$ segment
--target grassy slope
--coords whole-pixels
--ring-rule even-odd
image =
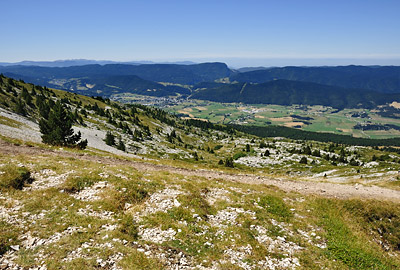
[[[137,250],[148,245],[153,255],[160,251],[168,258],[172,257],[167,250],[174,250],[180,252],[195,265],[211,266],[215,261],[224,269],[241,269],[237,265],[247,264],[255,267],[267,257],[276,262],[285,258],[299,258],[300,269],[392,269],[400,267],[397,248],[400,241],[396,228],[400,218],[400,211],[396,204],[373,201],[352,200],[346,201],[327,199],[315,196],[304,197],[295,193],[285,193],[273,187],[228,182],[221,179],[211,181],[206,178],[159,172],[143,172],[124,166],[102,164],[100,168],[97,162],[66,158],[61,155],[16,156],[11,154],[0,154],[1,172],[7,165],[12,167],[25,166],[40,183],[37,190],[18,190],[3,187],[0,205],[6,209],[15,209],[9,212],[17,222],[12,226],[4,222],[0,224],[3,232],[1,242],[6,250],[13,244],[23,246],[21,236],[30,234],[41,239],[48,239],[59,232],[63,235],[58,241],[28,249],[22,247],[17,254],[16,263],[26,267],[41,265],[40,261],[50,269],[89,269],[98,267],[98,259],[104,260],[119,252],[124,255],[118,264],[125,269],[164,269],[163,263]],[[164,211],[144,212],[152,195],[166,189],[182,191],[175,198],[179,203]],[[140,236],[141,231],[155,228],[176,231],[175,237],[160,243],[149,241]],[[80,190],[94,185],[101,181],[108,181],[107,187],[97,190],[98,200],[88,201],[73,197]],[[235,219],[211,223],[214,217],[230,209],[244,209]],[[67,175],[57,186],[45,188],[46,181],[52,174],[46,175],[43,170],[52,170],[54,176]],[[290,247],[299,246],[303,248],[286,257],[287,249],[276,243],[273,249],[270,241],[280,242],[283,236]],[[105,219],[79,214],[82,210],[91,208],[97,215],[109,210],[113,213]],[[83,259],[76,258],[66,262],[61,261],[80,248]],[[235,251],[237,256],[244,256],[231,265],[229,253],[225,250]],[[81,228],[70,235],[63,234],[71,226]],[[16,175],[0,174],[0,182]],[[133,222],[134,216],[141,216],[141,221]],[[251,253],[241,251],[251,245]],[[222,191],[222,196],[211,195],[217,191]],[[265,228],[266,232],[257,231],[258,226]],[[260,236],[270,240],[262,243]],[[106,230],[113,225],[114,229]],[[320,249],[317,245],[326,246]]]

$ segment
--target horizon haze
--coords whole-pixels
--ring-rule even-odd
[[[224,62],[235,68],[247,66],[286,66],[290,65],[311,66],[338,65],[400,65],[400,46],[399,19],[400,2],[391,0],[382,2],[374,1],[339,1],[331,2],[306,0],[301,2],[290,0],[281,2],[252,0],[245,3],[238,1],[205,1],[199,2],[177,1],[127,1],[123,0],[115,2],[101,1],[56,1],[42,0],[33,2],[20,0],[14,1],[7,0],[2,2],[3,13],[0,19],[4,36],[8,41],[0,44],[1,55],[0,62],[39,61],[52,61],[62,59],[88,59],[99,60],[103,59],[119,62],[142,61],[165,62],[191,61],[196,62]]]

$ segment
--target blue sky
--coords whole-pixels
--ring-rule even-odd
[[[189,60],[197,62],[208,61],[222,61],[236,67],[241,66],[369,64],[385,64],[400,65],[400,0],[254,0],[232,1],[220,0],[185,1],[163,0],[83,0],[77,1],[49,0],[2,0],[0,22],[3,39],[0,43],[0,62],[14,62],[24,60],[86,59],[128,61],[148,60],[159,61],[172,61]]]

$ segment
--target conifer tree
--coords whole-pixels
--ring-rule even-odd
[[[246,145],[245,151],[248,152],[252,151],[251,150],[250,146],[251,145],[247,144]]]
[[[115,145],[115,137],[109,130],[106,134],[106,136],[104,140],[106,144],[111,146]]]
[[[229,167],[233,168],[234,167],[233,158],[231,157],[227,158],[226,158],[224,163],[225,167]]]
[[[125,151],[126,149],[126,147],[124,143],[121,138],[119,138],[119,142],[117,146],[117,150],[118,149],[122,151]]]
[[[48,119],[42,118],[39,123],[40,130],[42,134],[42,142],[53,145],[72,147],[78,147],[82,149],[86,148],[87,144],[87,140],[80,141],[81,137],[81,133],[74,134],[74,130],[72,128],[72,122],[69,116],[61,102],[57,101],[52,109],[49,114]]]
[[[303,156],[300,160],[299,163],[302,164],[307,164],[307,158]]]
[[[20,99],[18,99],[15,104],[15,109],[16,113],[24,116],[27,114],[26,111],[25,107],[25,103]]]

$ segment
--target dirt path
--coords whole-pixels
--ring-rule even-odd
[[[73,153],[60,150],[57,151],[35,147],[23,146],[18,146],[0,140],[0,152],[5,154],[14,155],[22,154],[31,155],[61,155],[64,157],[71,157],[84,160],[94,161],[106,164],[127,165],[132,167],[140,171],[167,171],[172,173],[176,173],[189,176],[199,176],[211,179],[216,179],[220,178],[226,180],[251,184],[259,184],[272,185],[288,192],[297,192],[304,195],[313,194],[326,197],[345,199],[351,198],[374,199],[395,201],[400,202],[400,191],[374,186],[369,187],[361,185],[349,185],[329,183],[300,181],[296,181],[284,179],[275,179],[251,175],[230,174],[208,170],[193,170],[174,167],[166,165],[158,165],[149,163],[132,161],[121,159],[112,158]]]

